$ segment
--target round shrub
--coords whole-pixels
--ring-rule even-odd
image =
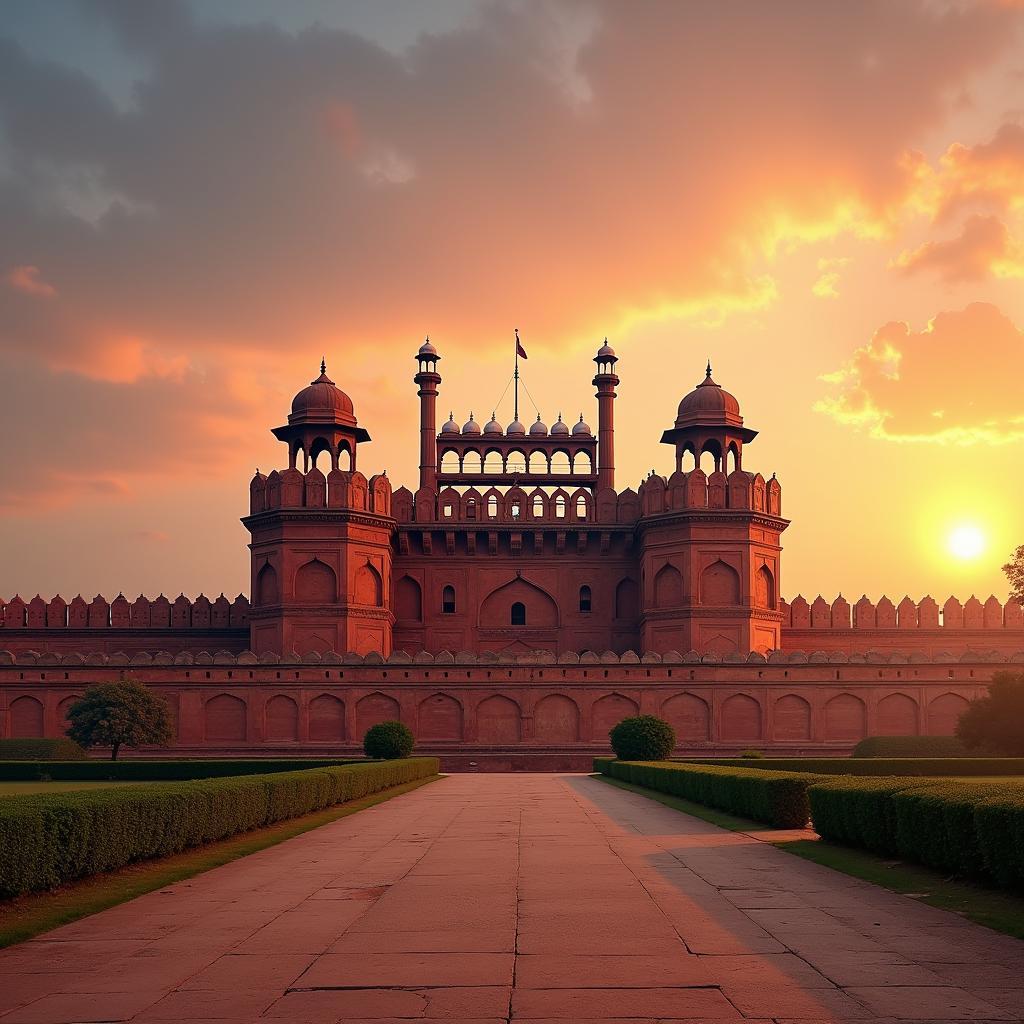
[[[739,756],[743,759],[763,759],[765,756],[763,752],[757,749],[749,748],[742,751]]]
[[[387,760],[405,758],[411,754],[415,741],[411,730],[400,721],[386,721],[372,726],[365,734],[363,747],[368,758]]]
[[[612,747],[618,760],[641,761],[655,761],[667,758],[675,746],[676,739],[674,729],[663,719],[648,714],[623,719],[609,733]]]

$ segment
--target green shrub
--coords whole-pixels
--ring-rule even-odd
[[[62,761],[81,760],[86,758],[86,751],[78,743],[68,738],[15,738],[13,739],[0,739],[0,761],[13,760],[35,761],[40,760],[55,760]]]
[[[614,726],[609,733],[611,744],[617,758],[629,761],[659,761],[667,758],[675,746],[675,733],[672,727],[663,719],[650,715],[641,715],[624,719]]]
[[[93,760],[61,762],[35,761],[0,761],[0,781],[36,781],[43,778],[56,781],[171,781],[283,772],[356,763],[362,759],[319,759],[313,758],[269,759],[249,758],[245,759],[168,760],[138,759],[125,761]]]
[[[0,898],[51,888],[98,872],[112,870],[145,858],[165,856],[437,774],[439,764],[437,758],[415,758],[281,773],[10,798],[0,800]]]
[[[742,751],[741,750],[739,757],[743,760],[749,760],[764,759],[765,755],[764,752],[756,749],[747,749]]]
[[[697,759],[681,759],[676,763],[750,768],[756,770],[772,770],[827,775],[924,777],[945,776],[1024,776],[1024,758],[782,758],[768,757],[762,760],[748,760],[737,758]]]
[[[411,730],[403,723],[396,721],[385,721],[371,726],[364,736],[364,752],[368,758],[388,760],[409,757],[413,750],[415,741]]]
[[[1018,889],[1024,888],[1024,791],[1011,792],[1005,791],[982,800],[975,807],[975,822],[978,845],[980,849],[986,874],[1002,885]]]
[[[729,768],[680,764],[675,762],[645,763],[599,758],[594,761],[595,771],[641,786],[782,828],[804,828],[810,816],[806,789],[816,779],[812,775],[765,771],[759,769]]]
[[[973,756],[956,736],[878,736],[865,738],[856,745],[851,756],[855,758],[956,758]]]
[[[989,751],[1006,756],[1019,757],[1024,756],[1024,671],[1001,670],[993,675],[986,695],[971,701],[955,727],[957,735],[967,748],[974,752]]]

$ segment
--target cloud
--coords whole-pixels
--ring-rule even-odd
[[[19,265],[12,268],[5,276],[5,280],[9,287],[24,294],[44,298],[51,298],[57,295],[56,288],[43,279],[39,267],[32,265]]]
[[[905,275],[931,270],[947,282],[975,281],[983,279],[992,274],[998,277],[1024,277],[1024,251],[1012,238],[1005,224],[997,216],[974,214],[967,219],[959,236],[950,240],[924,243],[916,249],[903,251],[890,265]]]
[[[128,105],[118,105],[87,74],[31,55],[13,41],[0,39],[0,128],[6,164],[0,183],[0,266],[22,266],[26,252],[60,287],[59,301],[0,304],[0,347],[31,394],[60,393],[68,411],[63,426],[76,434],[72,411],[88,417],[88,446],[75,439],[75,457],[131,487],[142,476],[224,465],[226,440],[249,453],[268,425],[267,400],[305,379],[307,357],[325,351],[350,374],[360,351],[397,360],[428,330],[449,351],[493,351],[501,325],[517,324],[559,350],[653,319],[685,317],[699,324],[772,304],[779,294],[770,265],[787,247],[847,234],[883,235],[919,181],[920,166],[902,159],[910,142],[941,125],[964,82],[1005,53],[1019,16],[990,6],[792,1],[782,6],[751,3],[740,18],[728,4],[626,5],[609,0],[476,6],[470,22],[426,35],[400,54],[336,27],[284,31],[271,24],[197,24],[184,3],[134,4],[97,0],[80,8],[148,69]],[[24,459],[11,487],[25,495],[55,495],[80,486]],[[949,158],[965,180],[1002,159],[980,150]],[[214,381],[222,405],[205,397]]]
[[[841,257],[819,259],[817,265],[819,276],[812,286],[812,294],[821,298],[837,298],[839,294],[837,287],[840,277],[840,270],[850,262],[849,258]]]
[[[998,444],[1024,440],[1024,414],[1019,401],[1019,380],[1008,368],[1020,366],[1024,355],[1024,333],[994,305],[978,302],[961,310],[938,313],[922,331],[914,331],[907,323],[894,321],[880,327],[865,346],[856,350],[846,366],[823,379],[832,386],[834,392],[815,407],[840,422],[868,430],[873,436],[890,441],[966,444]]]

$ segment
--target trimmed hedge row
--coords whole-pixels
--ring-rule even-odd
[[[1024,784],[1014,782],[990,785],[908,779],[872,779],[844,777],[817,782],[808,789],[813,825],[823,839],[870,850],[883,855],[903,857],[953,874],[973,876],[984,875],[1007,887],[1024,887]]]
[[[172,781],[286,772],[359,763],[362,759],[327,758],[251,759],[170,760],[142,759],[121,761],[103,760],[67,761],[0,761],[0,781],[36,781],[43,779],[62,781]]]
[[[87,757],[86,751],[76,742],[68,738],[9,738],[0,740],[0,760],[57,760],[61,761],[82,760]]]
[[[606,775],[708,806],[783,828],[804,828],[809,818],[807,788],[817,777],[802,773],[791,773],[742,768],[682,764],[677,762],[629,762],[597,757],[594,762],[594,770]]]
[[[309,769],[300,771],[35,796],[21,796],[0,800],[0,898],[51,888],[99,872],[110,871],[142,859],[165,856],[359,798],[398,785],[438,774],[438,758],[412,758],[401,760]]]
[[[941,736],[912,735],[908,736],[880,736],[868,737],[858,742],[850,756],[856,758],[928,758],[969,757],[974,756],[956,736]]]
[[[975,776],[1024,775],[1024,758],[877,758],[838,758],[767,758],[759,760],[749,759],[684,759],[677,763],[726,767],[743,767],[759,770],[802,772],[825,775],[928,777],[943,776]]]

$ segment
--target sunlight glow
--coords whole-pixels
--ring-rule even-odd
[[[985,550],[987,543],[985,535],[979,527],[973,524],[963,524],[953,529],[948,536],[947,545],[949,552],[955,557],[962,560],[971,560],[976,558]]]

